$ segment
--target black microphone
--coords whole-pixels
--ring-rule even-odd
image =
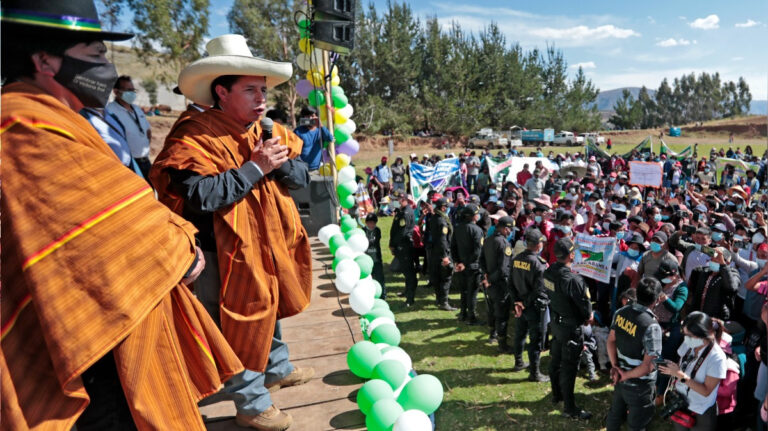
[[[273,135],[273,124],[274,126],[273,120],[267,117],[263,117],[260,123],[262,131],[261,139],[262,137],[262,142],[264,142],[267,140],[272,139]]]

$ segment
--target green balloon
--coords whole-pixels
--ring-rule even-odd
[[[391,359],[382,360],[374,367],[371,378],[383,380],[389,384],[393,390],[399,388],[405,380],[407,372],[401,362]]]
[[[371,378],[372,373],[375,367],[381,360],[381,353],[374,343],[367,341],[359,341],[350,348],[347,355],[347,363],[351,372],[361,378],[367,379]]]
[[[345,131],[340,129],[337,126],[334,131],[334,137],[336,141],[336,142],[341,143],[348,141],[350,138],[350,134]]]
[[[312,106],[321,106],[325,104],[325,96],[322,90],[311,90],[308,94],[307,99],[308,97],[308,103]]]
[[[352,236],[357,235],[361,235],[359,234],[365,235],[364,231],[361,229],[357,227],[357,223],[355,222],[354,221],[354,226],[350,228],[349,228],[345,231],[343,225],[342,227],[342,231],[346,240],[349,240]]]
[[[369,431],[391,431],[394,424],[398,418],[404,411],[404,410],[396,401],[388,399],[382,399],[373,404],[368,415],[366,417],[366,426]]]
[[[349,214],[346,214],[342,215],[342,216],[340,220],[343,221],[348,219],[352,219],[353,217]]]
[[[339,109],[344,108],[348,103],[348,99],[346,95],[342,93],[338,94],[332,94],[331,96],[334,107],[334,108]]]
[[[331,237],[329,241],[329,248],[331,252],[331,253],[335,255],[336,251],[340,246],[345,245],[346,245],[346,241],[341,233],[340,233]]]
[[[354,259],[358,264],[360,268],[361,272],[361,279],[368,277],[371,274],[373,266],[373,261],[371,257],[366,254],[361,254]]]
[[[355,206],[356,202],[355,196],[353,195],[348,195],[343,197],[339,196],[340,200],[340,204],[342,208],[349,209]]]
[[[369,313],[364,316],[370,323],[377,318],[382,317],[387,317],[394,321],[395,321],[395,317],[393,313],[387,308],[380,307],[372,309]]]
[[[341,183],[337,185],[337,192],[339,196],[345,196],[354,194],[357,189],[357,183],[353,181],[348,181],[350,182]]]
[[[398,397],[397,402],[406,410],[416,409],[421,411],[428,415],[432,414],[441,405],[443,398],[443,388],[441,383],[436,377],[427,374],[423,374],[415,377],[407,383]]]
[[[356,220],[350,217],[351,218],[345,219],[344,218],[341,222],[341,231],[344,235],[346,240],[348,237],[347,233],[356,230],[360,230],[362,229],[357,229],[358,224],[357,224]]]
[[[308,29],[301,29],[300,27],[299,32],[300,38],[310,38],[311,34],[310,30]]]
[[[393,390],[387,382],[379,379],[374,379],[365,383],[358,391],[356,400],[360,410],[363,414],[368,415],[374,403],[382,399],[389,399],[394,400],[394,394]]]
[[[380,298],[383,292],[381,284],[379,283],[375,280],[373,280],[374,282],[375,289],[374,298]]]
[[[384,300],[380,299],[375,299],[374,301],[374,305],[372,309],[373,310],[377,309],[378,308],[383,308],[387,310],[390,310],[389,304]]]
[[[301,29],[306,30],[310,29],[311,25],[311,24],[310,20],[305,19],[298,22],[298,27]]]
[[[345,93],[342,87],[338,86],[332,86],[331,89],[331,96],[334,97],[340,95],[345,95]]]
[[[371,334],[371,341],[377,344],[380,343],[384,343],[388,344],[392,346],[398,346],[401,340],[401,335],[399,330],[396,325],[388,324],[383,324],[375,328]]]

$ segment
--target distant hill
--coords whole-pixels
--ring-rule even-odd
[[[596,102],[599,111],[612,111],[615,104],[622,96],[623,90],[628,89],[636,100],[641,89],[640,87],[624,87],[600,92]],[[649,94],[653,97],[655,94],[655,90],[648,89]]]

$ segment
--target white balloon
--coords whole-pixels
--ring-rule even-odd
[[[386,348],[391,347],[393,347],[392,346],[386,343],[378,343],[374,345],[381,351]]]
[[[308,71],[312,69],[318,70],[322,68],[323,63],[323,59],[321,51],[314,49],[311,56],[307,55],[303,52],[297,55],[296,60],[297,65],[303,70]]]
[[[351,118],[354,113],[354,110],[351,104],[347,104],[346,106],[335,111],[347,119]]]
[[[359,281],[355,287],[357,289],[363,289],[368,292],[369,292],[372,297],[375,293],[376,289],[375,285],[370,277],[366,277],[366,278],[359,280]]]
[[[400,415],[393,426],[393,431],[432,431],[432,424],[428,416],[423,411],[413,409],[415,410],[407,410]]]
[[[334,257],[345,260],[348,259],[354,259],[357,255],[355,251],[347,244],[339,247],[336,251]],[[338,264],[337,267],[338,269]]]
[[[349,271],[345,272],[337,273],[335,281],[336,288],[342,293],[348,294],[353,290],[356,283],[355,275],[353,271]],[[356,277],[359,278],[359,275]]]
[[[342,130],[351,135],[351,134],[355,133],[356,129],[356,123],[351,119],[346,119],[348,120],[344,123],[337,126],[336,127]]]
[[[369,241],[367,237],[364,233],[359,233],[351,236],[347,241],[348,246],[355,252],[359,253],[363,253],[367,250],[369,245]]]
[[[395,325],[395,321],[388,317],[379,317],[375,319],[368,325],[367,332],[369,337],[370,337],[374,329],[379,326],[388,324]]]
[[[349,298],[349,302],[352,309],[356,314],[363,315],[367,313],[373,308],[374,302],[374,298],[370,291],[364,288],[355,287],[350,294]]]
[[[397,388],[394,392],[394,397],[397,401],[397,399],[402,391],[406,385],[412,378],[407,374],[403,382],[400,387]]]
[[[335,224],[330,224],[321,228],[318,232],[318,238],[323,244],[327,246],[331,237],[341,232],[340,226]]]
[[[409,373],[413,367],[412,361],[409,355],[400,347],[395,346],[382,353],[382,359],[392,359],[397,361],[401,363]]]
[[[338,275],[345,273],[350,273],[350,276],[354,277],[356,274],[357,280],[355,284],[359,283],[360,275],[360,268],[358,264],[353,260],[349,258],[344,258],[337,264],[335,272]]]
[[[354,167],[350,166],[346,166],[338,171],[337,176],[339,184],[344,183],[350,181],[355,181],[356,173]]]

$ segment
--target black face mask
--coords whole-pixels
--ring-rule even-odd
[[[112,63],[94,63],[81,60],[65,55],[62,61],[60,71],[53,77],[56,81],[71,91],[86,107],[97,108],[103,108],[107,102],[118,76],[115,67]]]

